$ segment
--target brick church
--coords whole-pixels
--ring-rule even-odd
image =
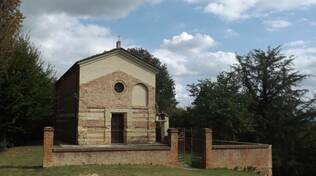
[[[94,164],[127,164],[158,165],[172,167],[178,167],[184,164],[184,159],[187,143],[191,152],[192,167],[203,168],[213,168],[244,169],[254,168],[261,175],[272,176],[272,145],[264,144],[230,141],[220,141],[220,144],[213,143],[212,133],[211,129],[193,129],[189,130],[188,140],[186,140],[186,131],[173,128],[168,130],[168,137],[166,131],[169,127],[168,118],[165,113],[156,113],[155,96],[156,75],[159,69],[121,47],[118,41],[116,48],[87,58],[76,62],[56,83],[56,112],[54,128],[50,127],[44,127],[43,154],[43,167]]]
[[[140,58],[132,54],[128,51],[120,47],[120,41],[118,41],[116,48],[87,58],[76,62],[56,83],[56,101],[55,138],[57,142],[83,145],[86,144],[112,144],[121,143],[125,144],[154,143],[156,139],[155,134],[156,127],[155,122],[156,113],[155,108],[155,95],[156,75],[159,69]]]

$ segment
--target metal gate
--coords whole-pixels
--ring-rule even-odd
[[[203,135],[203,130],[201,129],[187,129],[182,128],[178,129],[178,156],[179,162],[183,164],[183,165],[190,166],[196,168],[202,168],[204,167],[203,160],[204,144]]]
[[[203,160],[204,148],[203,131],[202,129],[194,128],[195,129],[191,129],[191,156],[191,166],[195,168],[203,168],[204,166]]]

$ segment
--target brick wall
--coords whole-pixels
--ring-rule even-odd
[[[50,127],[44,129],[44,142],[43,149],[44,153],[43,160],[43,167],[61,166],[70,165],[98,164],[144,164],[159,165],[171,167],[175,167],[179,166],[178,157],[178,138],[176,129],[169,129],[169,145],[136,145],[130,146],[126,145],[116,146],[97,146],[90,146],[90,147],[79,145],[74,146],[72,145],[60,147],[56,146],[53,146],[53,136],[54,130]]]
[[[212,145],[212,131],[208,129],[205,129],[204,134],[204,162],[205,168],[217,168],[240,169],[254,169],[259,172],[263,176],[272,176],[272,146],[265,144],[243,143],[238,143],[227,145]]]
[[[211,155],[211,161],[208,166],[210,168],[214,168],[243,169],[252,168],[261,173],[261,175],[268,176],[272,176],[272,165],[271,150],[271,146],[247,146],[249,147],[235,145],[228,148],[228,146],[218,146],[214,145]]]
[[[124,121],[124,143],[151,143],[155,142],[155,88],[121,71],[117,71],[80,85],[79,113],[78,124],[78,144],[111,144],[111,113],[124,113],[125,116]],[[132,93],[133,87],[140,83],[147,87],[148,95],[148,102],[147,106],[132,106]],[[126,87],[122,93],[116,93],[113,87],[118,81],[123,83]]]
[[[143,144],[129,145],[101,145],[97,146],[93,145],[88,146],[79,145],[53,146],[53,140],[54,132],[53,128],[49,127],[44,129],[44,142],[43,149],[44,153],[43,160],[43,167],[71,165],[98,164],[142,164],[161,165],[171,167],[175,167],[179,166],[178,155],[178,133],[177,129],[169,129],[169,145],[147,145]],[[203,136],[204,140],[202,145],[204,146],[203,159],[204,168],[210,168],[245,169],[254,169],[259,172],[262,176],[272,176],[272,152],[271,145],[261,144],[254,144],[246,143],[231,145],[212,145],[212,131],[205,128]]]

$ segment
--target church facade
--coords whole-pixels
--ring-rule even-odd
[[[154,143],[156,139],[155,134],[156,127],[155,122],[156,113],[155,108],[155,95],[156,75],[159,70],[154,66],[150,64],[126,50],[120,47],[119,41],[116,48],[109,51],[86,58],[75,63],[56,83],[56,102],[55,137],[56,141],[82,145],[87,144],[135,144]]]

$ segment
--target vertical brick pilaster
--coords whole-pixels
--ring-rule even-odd
[[[178,129],[174,128],[169,128],[171,129],[168,129],[169,140],[169,144],[171,148],[170,150],[170,154],[168,158],[169,162],[168,163],[169,166],[174,167],[178,166],[179,165],[178,156]]]
[[[272,145],[269,145],[269,152],[268,167],[268,172],[267,176],[272,176]]]
[[[46,127],[44,128],[43,149],[43,167],[50,167],[52,164],[52,151],[54,143],[54,128],[52,127]]]
[[[212,135],[212,130],[208,128],[204,128],[203,131],[204,134],[203,135],[204,140],[203,145],[204,143],[203,160],[203,164],[204,168],[211,168],[211,164],[212,160],[211,162],[212,148],[212,140],[213,142]]]

